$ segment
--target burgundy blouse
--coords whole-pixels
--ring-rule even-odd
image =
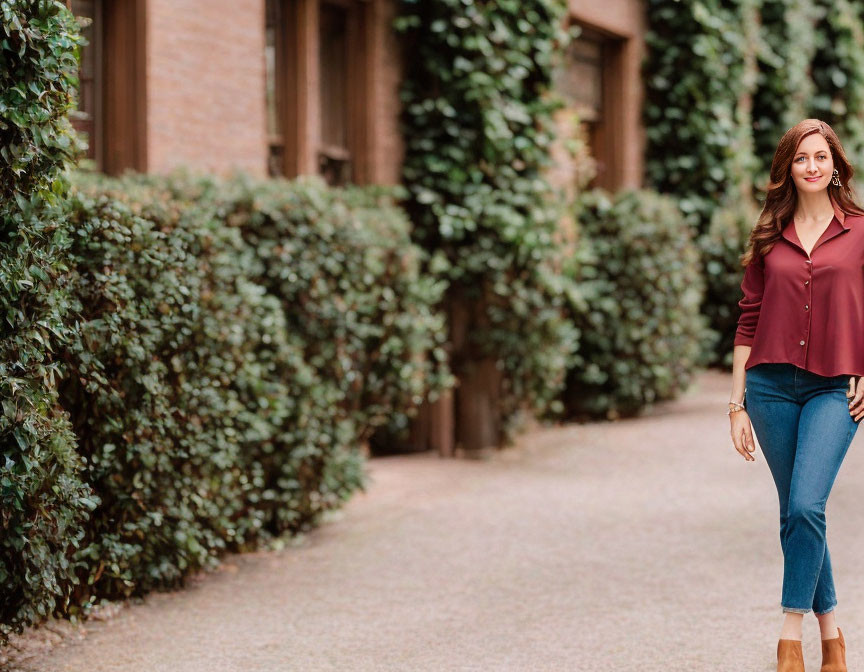
[[[815,244],[809,256],[801,245],[792,220],[784,226],[781,237],[763,258],[756,257],[746,268],[741,286],[743,297],[738,303],[741,312],[733,344],[753,346],[744,369],[765,362],[786,362],[823,376],[864,375],[864,216],[843,213],[834,202],[835,216]]]

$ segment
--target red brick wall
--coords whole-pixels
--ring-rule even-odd
[[[147,169],[162,173],[180,165],[200,171],[225,173],[236,167],[261,176],[266,175],[267,142],[265,109],[264,0],[147,0],[146,50],[147,54]],[[644,133],[639,116],[642,90],[638,64],[643,52],[644,17],[640,0],[610,0],[601,7],[579,0],[570,0],[571,17],[625,39],[616,106],[620,111],[616,126],[610,188],[640,186]],[[369,138],[370,182],[392,184],[400,181],[404,145],[399,129],[398,87],[402,71],[400,52],[404,47],[390,29],[398,0],[373,0],[369,66],[373,69],[368,102],[372,111]],[[313,117],[303,132],[311,147],[317,146],[317,125]],[[568,181],[553,171],[553,179]],[[562,164],[560,174],[567,173],[568,166]]]
[[[148,168],[150,172],[164,172],[183,164],[201,172],[226,173],[236,167],[257,175],[265,175],[267,148],[265,109],[264,0],[147,0],[147,86]]]

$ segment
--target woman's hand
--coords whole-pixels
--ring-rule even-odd
[[[751,424],[746,410],[739,410],[729,414],[731,425],[731,434],[734,446],[739,453],[748,461],[755,461],[755,457],[751,454],[755,449],[752,432]],[[862,385],[862,396],[864,396],[864,385]]]
[[[856,422],[864,415],[864,382],[862,382],[862,376],[851,376],[849,382],[849,389],[846,395],[848,399],[850,413]]]

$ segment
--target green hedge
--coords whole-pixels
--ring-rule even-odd
[[[234,229],[222,225],[213,212],[158,191],[126,183],[78,191],[74,198],[71,290],[76,299],[77,338],[63,354],[69,375],[62,389],[62,400],[72,417],[81,452],[88,462],[87,476],[102,500],[87,528],[87,542],[77,558],[85,563],[85,577],[77,602],[84,605],[97,596],[113,598],[178,583],[189,570],[212,565],[217,553],[229,546],[250,544],[271,524],[277,502],[302,485],[277,487],[261,460],[291,462],[298,451],[318,454],[322,439],[332,442],[332,452],[349,451],[351,434],[327,423],[320,433],[297,431],[297,441],[288,439],[306,415],[319,421],[327,406],[318,388],[328,388],[303,361],[301,347],[289,335],[279,303],[247,277],[251,254]],[[356,475],[346,478],[348,490],[357,485]]]
[[[288,193],[282,181],[265,182],[254,189],[238,183],[235,191],[213,190],[213,197],[220,201],[228,221],[239,228],[246,243],[256,250],[257,263],[249,268],[253,278],[281,300],[291,332],[303,337],[305,357],[322,377],[339,384],[339,409],[356,425],[359,438],[365,442],[377,428],[388,424],[405,409],[415,408],[427,397],[434,401],[441,390],[455,384],[447,364],[445,316],[435,307],[441,300],[447,284],[422,272],[428,256],[410,240],[411,227],[403,212],[392,207],[392,198],[405,196],[401,187],[350,187],[340,190],[325,189],[320,179],[297,180]]]
[[[706,344],[707,349],[703,355],[703,360],[716,362],[725,367],[731,367],[739,310],[738,302],[742,297],[740,285],[743,278],[743,269],[740,264],[740,256],[745,251],[751,230],[759,217],[759,210],[754,203],[742,200],[715,211],[707,231],[699,240],[702,257],[702,272],[706,285],[706,291],[702,312],[708,318],[713,336]]]
[[[430,307],[440,299],[440,287],[419,276],[420,251],[409,242],[407,222],[384,189],[329,189],[321,179],[257,182],[241,176],[229,181],[176,174],[170,177],[139,176],[116,180],[84,180],[73,201],[73,275],[69,283],[77,300],[78,339],[65,353],[70,375],[63,395],[89,466],[89,477],[101,499],[80,558],[87,562],[87,590],[80,597],[126,595],[180,582],[191,569],[211,565],[221,550],[253,547],[259,538],[306,529],[325,510],[336,507],[364,482],[360,448],[372,429],[394,414],[409,412],[431,388],[448,381],[446,368],[434,356],[443,318]]]
[[[570,316],[580,331],[579,361],[568,373],[564,400],[569,414],[578,417],[604,417],[611,419],[636,413],[656,401],[671,399],[689,387],[708,333],[699,309],[705,286],[700,273],[699,252],[690,229],[673,199],[645,190],[625,190],[612,195],[601,189],[582,193],[574,209],[580,229],[579,245],[566,271],[576,282],[580,291],[571,295]]]
[[[66,574],[48,564],[41,572],[66,599],[55,604],[46,600],[41,614],[82,615],[101,599],[113,599],[181,585],[191,571],[215,566],[224,550],[249,550],[283,533],[306,531],[365,484],[363,445],[373,430],[397,416],[413,416],[419,403],[453,383],[441,347],[443,316],[435,310],[444,287],[420,274],[423,252],[410,242],[408,219],[393,205],[394,191],[382,188],[331,189],[320,179],[257,181],[244,176],[222,179],[179,174],[168,176],[130,176],[115,179],[76,174],[64,219],[66,271],[57,279],[68,298],[64,341],[48,356],[61,374],[57,399],[62,406],[70,453],[87,488],[90,519],[77,518],[60,531],[77,545],[61,554]],[[30,553],[23,529],[8,540],[12,564]],[[36,580],[23,572],[14,577],[25,587]],[[20,594],[18,609],[29,608],[26,594]],[[20,623],[39,622],[35,612]]]
[[[67,336],[67,291],[56,279],[65,272],[67,232],[63,217],[61,197],[67,186],[62,172],[80,149],[67,118],[77,71],[75,52],[79,38],[74,18],[60,2],[5,0],[0,4],[0,63],[0,301],[0,405],[0,608],[0,643],[6,643],[9,634],[45,617],[56,604],[67,605],[77,575],[69,557],[82,542],[82,527],[96,502],[81,476],[82,462],[75,451],[75,439],[67,417],[57,402],[58,364],[53,355]]]

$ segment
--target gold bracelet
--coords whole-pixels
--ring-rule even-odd
[[[729,415],[734,412],[737,412],[742,410],[746,410],[743,403],[746,399],[746,387],[744,393],[742,397],[742,402],[737,402],[730,399],[729,404],[729,408],[725,414]]]

